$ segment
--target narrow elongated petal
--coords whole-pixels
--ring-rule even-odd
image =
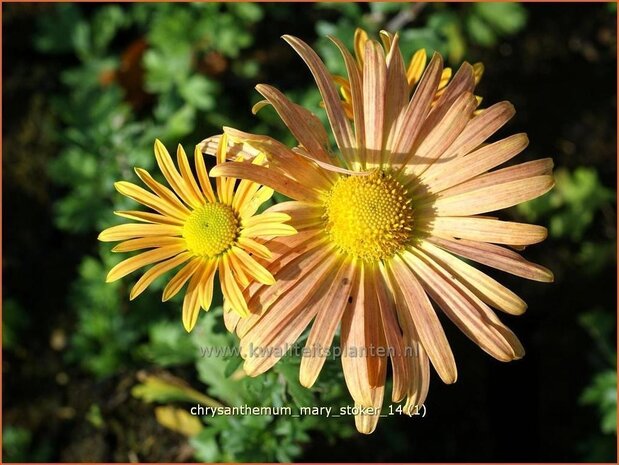
[[[113,267],[107,275],[106,282],[113,282],[131,273],[144,266],[167,259],[184,251],[185,248],[183,244],[174,244],[145,252],[125,260]]]
[[[406,358],[406,349],[404,345],[404,338],[397,319],[396,310],[393,299],[388,291],[386,283],[382,273],[375,268],[372,279],[368,282],[372,289],[369,291],[376,295],[377,303],[380,313],[382,325],[384,331],[386,344],[389,349],[393,374],[393,379],[392,402],[399,402],[406,394],[409,382],[409,375],[408,364]]]
[[[351,295],[352,301],[348,303],[342,319],[341,338],[341,361],[345,380],[349,391],[356,403],[370,408],[373,404],[370,376],[366,359],[367,354],[361,353],[368,348],[365,319],[365,292],[363,267],[359,267]]]
[[[100,233],[98,237],[99,240],[105,242],[122,241],[127,239],[131,239],[139,237],[156,236],[182,236],[182,227],[174,225],[154,224],[122,224],[108,228]]]
[[[523,357],[524,353],[521,345],[515,336],[496,317],[492,311],[457,281],[450,279],[448,274],[425,255],[417,250],[413,250],[414,254],[407,252],[403,255],[408,264],[413,268],[422,281],[425,289],[453,322],[471,339],[475,342],[485,351],[497,359],[503,361],[508,361]]]
[[[208,174],[202,153],[200,149],[199,145],[196,145],[194,152],[194,158],[198,179],[202,192],[208,201],[212,203],[216,202],[216,197],[212,187],[209,179]]]
[[[303,41],[293,36],[285,35],[282,37],[290,44],[306,63],[310,69],[325,103],[325,107],[330,124],[337,144],[346,159],[351,159],[351,152],[354,146],[352,132],[330,74],[323,63],[315,52]]]
[[[207,271],[206,263],[202,262],[190,280],[183,302],[182,313],[182,322],[184,327],[187,332],[191,332],[195,325],[199,316],[200,304],[200,289],[201,281]]]
[[[314,157],[311,161],[306,158],[296,151],[276,140],[266,136],[251,134],[232,128],[224,127],[224,131],[233,139],[241,140],[247,142],[242,145],[260,151],[254,155],[254,159],[262,154],[265,154],[271,170],[276,171],[294,179],[301,184],[309,186],[313,186],[318,189],[327,189],[336,175],[326,170],[319,169],[314,162],[318,159]],[[336,162],[331,159],[330,163]]]
[[[484,302],[498,309],[514,315],[518,315],[523,314],[527,307],[525,302],[514,293],[487,275],[457,258],[426,241],[421,241],[416,247],[422,250],[431,258],[440,265],[459,278],[461,282],[465,285]]]
[[[322,161],[328,162],[332,160],[328,153],[328,137],[326,132],[317,117],[302,107],[293,103],[285,97],[283,93],[270,85],[260,84],[255,87],[273,106],[283,121],[300,144]]]
[[[398,122],[398,127],[395,133],[393,143],[391,164],[396,168],[401,167],[409,158],[410,152],[417,140],[424,121],[428,113],[438,85],[443,66],[442,57],[438,54],[434,54],[430,63],[426,69],[420,82],[402,117]]]
[[[471,119],[469,123],[449,149],[445,155],[447,158],[465,156],[472,150],[477,148],[514,116],[515,110],[512,104],[506,101],[502,101],[486,109],[480,114]]]
[[[280,223],[264,223],[244,228],[241,232],[241,237],[254,237],[277,236],[295,235],[297,232],[292,226]]]
[[[459,95],[450,108],[421,142],[415,151],[414,155],[407,164],[405,174],[417,177],[435,163],[449,163],[444,160],[437,161],[450,146],[459,135],[469,121],[476,104],[473,94],[469,93],[464,93]]]
[[[234,189],[237,180],[226,176],[218,176],[216,180],[217,195],[219,199],[219,201],[227,205],[232,205]],[[218,165],[224,163],[227,158],[228,138],[227,134],[223,134],[217,149],[216,157]]]
[[[214,278],[218,268],[217,260],[210,259],[205,263],[204,273],[200,281],[199,294],[199,299],[200,305],[205,311],[209,310],[212,302],[214,281]]]
[[[167,301],[173,297],[181,290],[184,285],[193,275],[201,264],[201,258],[193,258],[189,263],[179,270],[175,276],[169,281],[163,291],[162,301]]]
[[[444,117],[454,103],[462,94],[469,93],[473,93],[475,85],[474,78],[474,72],[473,68],[470,64],[465,62],[461,66],[449,83],[439,98],[435,102],[431,111],[425,121],[420,131],[420,140],[424,140],[427,135]]]
[[[508,182],[492,186],[475,189],[465,193],[447,196],[439,199],[433,203],[432,208],[436,215],[443,216],[466,216],[480,214],[507,208],[543,195],[554,186],[553,176],[537,176],[531,178]]]
[[[450,217],[438,217],[433,220],[432,224],[428,229],[433,235],[448,239],[457,238],[490,243],[513,245],[529,245],[541,242],[547,237],[547,230],[542,226],[520,223],[504,221],[493,219],[472,217],[468,218]]]
[[[243,221],[243,226],[247,228],[255,226],[263,225],[271,223],[281,223],[286,222],[291,220],[291,218],[288,214],[280,212],[271,211],[250,217]]]
[[[215,177],[224,176],[228,176],[251,180],[270,187],[293,199],[311,202],[316,200],[316,194],[308,187],[302,185],[290,178],[261,166],[252,165],[248,163],[233,162],[218,165],[213,168],[210,174]]]
[[[239,287],[231,271],[229,263],[229,259],[225,253],[219,263],[219,273],[224,297],[229,303],[232,308],[242,316],[247,315],[249,312],[247,304]]]
[[[324,364],[333,340],[334,335],[347,304],[351,289],[355,271],[355,265],[349,261],[343,261],[333,279],[328,290],[317,304],[318,309],[317,314],[305,346],[305,350],[301,361],[300,372],[300,383],[304,386],[309,388],[314,384]]]
[[[187,217],[189,211],[184,211],[179,208],[177,208],[169,202],[162,198],[153,194],[138,186],[125,181],[117,182],[114,185],[118,192],[162,214],[183,220]]]
[[[463,239],[457,240],[450,240],[437,237],[427,239],[444,249],[463,257],[506,272],[528,279],[541,282],[554,282],[553,272],[542,266],[528,261],[517,253],[509,249],[492,244],[467,240]]]
[[[175,192],[186,204],[197,208],[201,203],[199,199],[194,196],[190,188],[177,170],[168,151],[162,143],[157,138],[154,148],[157,163],[162,173]]]
[[[165,202],[175,209],[182,213],[183,218],[189,215],[190,211],[187,207],[172,190],[155,180],[148,171],[140,168],[135,168],[134,170],[137,175],[153,192]]]
[[[357,150],[351,151],[351,160],[348,160],[350,166],[356,170],[361,170],[362,166],[360,160],[365,160],[365,128],[363,104],[363,97],[362,78],[357,64],[346,47],[340,40],[333,36],[329,36],[341,53],[347,70],[351,91],[351,97],[353,113],[355,142],[354,148]]]
[[[451,196],[472,191],[481,188],[499,185],[507,182],[527,179],[534,177],[545,175],[549,175],[552,173],[553,163],[552,159],[548,158],[524,163],[497,170],[484,174],[445,190],[440,193],[441,197]]]
[[[319,308],[316,304],[331,284],[330,277],[336,260],[332,257],[315,270],[299,279],[293,290],[281,296],[267,311],[262,313],[255,324],[245,333],[240,342],[242,354],[247,352],[244,370],[251,376],[255,376],[267,370],[283,356],[291,345],[301,334],[315,316]]]
[[[238,242],[239,246],[246,250],[250,255],[255,255],[256,257],[268,260],[272,258],[272,254],[268,247],[250,238],[246,237],[239,237]]]
[[[185,241],[182,237],[160,236],[149,236],[129,240],[122,242],[113,247],[112,252],[129,252],[143,249],[160,247],[172,245],[185,245]]]
[[[259,282],[269,285],[274,284],[275,280],[270,272],[243,250],[235,246],[234,245],[231,249],[232,254],[238,259],[246,272]]]
[[[224,324],[226,328],[229,332],[234,332],[238,323],[242,317],[238,313],[234,311],[230,308],[225,308],[230,306],[224,305],[224,310],[223,314],[224,320]]]
[[[188,252],[183,252],[176,256],[153,266],[147,272],[143,274],[133,287],[130,294],[130,300],[134,300],[138,296],[159,277],[166,272],[171,270],[184,263],[192,257]]]
[[[363,70],[363,102],[365,130],[366,167],[370,169],[380,165],[383,144],[384,122],[385,112],[386,76],[387,72],[385,58],[382,47],[374,41],[369,40],[366,43]]]
[[[448,384],[454,383],[457,378],[457,371],[455,361],[450,347],[441,324],[425,292],[412,272],[397,255],[391,262],[391,271],[395,281],[401,290],[402,297],[411,315],[415,328],[424,347],[435,369],[443,381]]]
[[[251,298],[248,303],[249,307],[255,312],[243,321],[237,332],[241,339],[261,319],[261,315],[266,313],[269,308],[284,295],[293,294],[305,299],[311,290],[314,283],[330,269],[332,262],[329,258],[331,249],[323,246],[318,246],[310,249],[305,253],[298,256],[286,263],[277,273],[277,282],[271,286],[262,286]]]
[[[238,212],[240,218],[243,219],[247,218],[255,214],[260,207],[266,202],[271,199],[274,192],[272,188],[266,186],[262,186],[246,201],[243,204],[239,209]]]
[[[163,215],[155,213],[138,211],[115,211],[114,214],[118,216],[138,221],[142,221],[147,223],[151,223],[181,226],[185,223],[182,220],[168,216]]]
[[[399,47],[399,36],[395,35],[390,49],[386,58],[387,67],[386,86],[387,91],[385,97],[384,135],[385,139],[384,146],[385,156],[391,153],[396,135],[400,122],[404,117],[404,109],[408,103],[409,89],[405,71],[403,59]]]
[[[473,178],[509,160],[524,150],[528,144],[528,137],[524,134],[516,134],[500,141],[487,145],[464,157],[460,157],[455,160],[435,164],[420,176],[421,181],[426,185],[431,192],[438,192]]]
[[[194,202],[194,206],[198,206],[204,203],[204,198],[193,174],[186,154],[184,148],[179,144],[177,148],[177,162],[179,166],[182,178],[187,186]]]
[[[266,212],[283,212],[290,215],[291,219],[287,222],[298,231],[308,228],[313,228],[321,226],[324,220],[322,217],[324,213],[324,209],[319,206],[305,202],[295,201],[288,202],[282,202],[271,207]]]

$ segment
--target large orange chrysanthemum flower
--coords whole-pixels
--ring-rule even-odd
[[[288,213],[299,235],[273,240],[274,260],[267,267],[278,281],[272,286],[250,285],[245,291],[251,314],[242,320],[229,314],[227,324],[239,334],[246,372],[254,377],[270,368],[313,320],[302,360],[299,380],[308,388],[317,380],[337,328],[341,326],[341,357],[346,383],[357,406],[376,408],[356,416],[357,429],[367,434],[375,429],[383,399],[388,359],[392,360],[394,403],[405,399],[407,412],[424,402],[428,390],[430,361],[444,383],[456,382],[457,372],[454,358],[433,303],[482,349],[500,361],[520,359],[525,351],[514,334],[502,323],[490,307],[518,316],[527,306],[516,294],[460,258],[471,260],[535,281],[552,282],[552,272],[526,260],[505,245],[518,249],[542,241],[548,232],[541,226],[504,221],[485,214],[538,197],[553,188],[552,160],[545,159],[493,170],[521,152],[529,144],[526,134],[517,134],[489,144],[486,140],[511,118],[515,111],[509,102],[500,102],[476,114],[475,70],[465,62],[435,100],[443,74],[442,58],[435,53],[416,85],[410,87],[396,35],[383,33],[385,46],[371,40],[365,41],[362,61],[355,59],[337,38],[332,38],[347,66],[352,118],[348,118],[333,78],[315,52],[297,37],[284,37],[309,66],[319,88],[338,149],[335,153],[330,150],[327,133],[314,114],[288,100],[279,90],[264,84],[256,88],[273,106],[300,144],[293,150],[272,139],[225,128],[232,149],[247,158],[265,154],[268,166],[234,162],[216,165],[211,176],[233,176],[264,183],[295,200],[273,206],[269,211]],[[211,153],[218,137],[203,141],[202,150]]]
[[[200,309],[209,310],[212,301],[215,273],[219,272],[226,308],[235,310],[240,316],[248,314],[247,304],[241,290],[254,280],[265,285],[274,284],[273,275],[252,257],[271,259],[271,252],[255,238],[291,235],[296,233],[295,228],[283,223],[291,219],[286,213],[264,213],[256,215],[258,208],[273,195],[273,189],[245,180],[241,181],[235,191],[236,179],[223,177],[217,179],[217,196],[212,189],[201,151],[195,148],[196,181],[183,147],[178,145],[177,156],[180,173],[163,144],[157,140],[154,147],[157,164],[173,191],[156,181],[146,170],[136,168],[136,174],[152,192],[124,180],[114,185],[120,193],[158,212],[128,211],[114,212],[119,216],[142,222],[117,225],[104,230],[99,236],[100,241],[124,241],[112,248],[113,252],[129,252],[146,249],[153,249],[124,260],[109,271],[107,282],[115,281],[143,267],[154,264],[137,282],[131,290],[130,298],[134,299],[139,295],[162,274],[183,265],[165,287],[163,293],[163,301],[173,298],[189,280],[182,310],[182,321],[186,330],[191,331],[196,323]],[[223,137],[217,151],[218,160],[225,161],[227,142]],[[254,162],[260,163],[262,159],[256,158]]]

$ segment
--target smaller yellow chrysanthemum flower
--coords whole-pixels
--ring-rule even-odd
[[[197,147],[194,153],[197,181],[192,172],[183,147],[178,145],[177,158],[180,173],[163,144],[157,139],[154,149],[157,163],[172,190],[156,181],[147,171],[136,167],[136,174],[153,193],[126,181],[116,182],[115,187],[120,193],[152,209],[156,212],[130,211],[114,212],[119,216],[142,222],[114,226],[103,231],[98,239],[105,242],[122,241],[111,250],[115,252],[129,252],[146,249],[152,249],[125,260],[111,269],[106,282],[113,282],[145,266],[155,264],[137,282],[131,290],[130,299],[134,299],[162,274],[184,264],[164,288],[163,301],[170,299],[189,281],[188,289],[183,302],[182,319],[185,329],[190,332],[196,323],[200,308],[208,311],[212,301],[214,277],[218,270],[226,307],[245,317],[249,312],[242,290],[253,280],[269,285],[275,282],[271,273],[252,256],[269,261],[272,253],[256,238],[294,235],[296,230],[284,222],[291,220],[287,214],[274,212],[255,215],[258,208],[273,195],[272,189],[247,180],[241,180],[235,192],[236,179],[227,177],[216,179],[217,196],[211,186],[202,154]],[[227,142],[223,137],[217,151],[217,163],[225,162]],[[253,163],[261,164],[265,159],[259,156]]]

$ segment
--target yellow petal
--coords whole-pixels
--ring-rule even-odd
[[[195,325],[199,316],[200,304],[200,285],[206,271],[206,264],[203,260],[196,271],[191,278],[183,301],[182,314],[182,322],[184,327],[187,332],[191,332]]]
[[[115,215],[129,219],[150,223],[176,225],[182,226],[185,223],[182,220],[168,216],[163,215],[149,212],[135,211],[114,211]]]
[[[221,281],[222,289],[224,297],[228,302],[232,308],[234,310],[243,316],[247,315],[249,312],[247,304],[239,287],[232,273],[228,258],[226,254],[224,254],[222,259],[219,264],[219,276]]]
[[[199,293],[199,297],[200,305],[205,311],[209,311],[212,301],[213,295],[214,279],[217,269],[217,260],[209,260],[205,265],[205,271],[200,283]]]
[[[407,81],[411,89],[418,82],[419,82],[424,71],[426,66],[427,60],[427,55],[425,49],[420,49],[415,52],[411,58],[411,60],[406,72]]]
[[[253,237],[276,236],[288,236],[297,234],[297,231],[290,225],[278,223],[264,223],[242,229],[240,233],[242,237]]]
[[[204,198],[193,174],[191,170],[187,156],[183,147],[179,144],[177,148],[177,162],[179,166],[182,177],[188,187],[196,206],[198,206],[204,203]]]
[[[181,290],[184,285],[193,275],[199,267],[201,263],[201,259],[196,257],[178,271],[176,275],[169,281],[163,291],[162,301],[167,301],[173,297]]]
[[[138,202],[155,210],[164,215],[173,217],[181,220],[185,219],[188,214],[188,211],[177,208],[165,199],[153,194],[134,184],[124,181],[114,183],[114,186],[120,193]]]
[[[98,237],[98,240],[105,242],[121,241],[138,237],[157,236],[181,236],[183,231],[182,227],[173,225],[153,224],[122,224],[108,228],[100,233]]]
[[[217,193],[220,202],[228,205],[232,204],[235,182],[235,179],[224,176],[219,176],[216,180]],[[223,134],[219,142],[216,155],[218,166],[226,161],[228,144],[228,138],[227,134]]]
[[[174,209],[182,213],[182,217],[186,217],[190,214],[190,210],[187,207],[172,190],[155,180],[148,171],[140,168],[135,168],[134,170],[139,178],[159,197]]]
[[[285,213],[277,212],[272,211],[259,214],[246,219],[242,223],[243,227],[247,228],[255,226],[262,225],[269,223],[281,223],[286,222],[291,220],[291,216]]]
[[[195,197],[189,186],[178,172],[169,153],[163,144],[157,139],[154,145],[154,150],[157,163],[162,173],[175,192],[187,205],[192,205],[195,209],[201,205],[200,199]]]
[[[192,255],[186,251],[176,256],[163,262],[156,264],[140,277],[140,278],[133,287],[130,294],[130,300],[133,300],[137,297],[161,275],[187,261]]]
[[[106,282],[113,282],[123,277],[144,266],[169,258],[182,252],[186,249],[183,243],[179,245],[172,245],[166,246],[145,252],[125,260],[113,267],[107,275]]]
[[[261,265],[243,250],[235,246],[232,246],[231,251],[234,256],[239,260],[245,271],[249,273],[253,278],[262,283],[267,285],[271,285],[275,283],[273,276],[268,270]]]
[[[186,243],[182,237],[158,236],[150,236],[148,237],[144,237],[127,240],[116,245],[112,250],[112,252],[129,252],[149,248],[154,248],[172,245],[181,245]]]
[[[250,255],[254,255],[260,258],[268,260],[272,258],[272,254],[269,249],[269,248],[248,237],[239,237],[237,242],[239,246],[246,250]]]
[[[217,201],[209,179],[203,156],[198,145],[195,146],[194,153],[194,160],[199,183],[203,193],[209,202],[214,203]]]

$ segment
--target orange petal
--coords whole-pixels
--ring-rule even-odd
[[[528,261],[517,253],[505,248],[496,245],[462,239],[458,240],[451,240],[435,237],[427,239],[444,249],[468,259],[527,279],[542,282],[553,282],[554,278],[553,273],[545,267]]]
[[[404,259],[420,278],[425,289],[446,314],[465,334],[485,351],[498,360],[503,361],[509,361],[520,358],[524,355],[524,349],[514,334],[504,326],[492,311],[459,282],[451,278],[449,274],[427,256],[418,250],[412,249],[413,253],[407,252],[403,254]]]
[[[541,226],[479,217],[438,217],[433,219],[431,226],[427,227],[420,225],[420,228],[426,229],[432,235],[447,239],[458,238],[476,241],[512,245],[529,245],[541,242],[547,237],[547,229]]]
[[[318,312],[305,346],[300,368],[300,383],[304,386],[309,388],[314,384],[323,366],[331,346],[335,332],[338,327],[349,297],[354,276],[355,268],[353,263],[349,261],[343,261],[334,277],[327,291],[317,304]]]
[[[450,384],[455,382],[457,378],[457,371],[454,358],[441,324],[425,292],[410,269],[406,265],[400,257],[396,256],[391,260],[390,271],[398,286],[401,290],[402,298],[410,313],[420,340],[438,374],[445,383]]]
[[[553,176],[544,175],[520,180],[512,181],[492,186],[480,188],[464,193],[441,197],[432,204],[432,211],[439,216],[466,216],[480,214],[507,208],[543,195],[554,186]]]

